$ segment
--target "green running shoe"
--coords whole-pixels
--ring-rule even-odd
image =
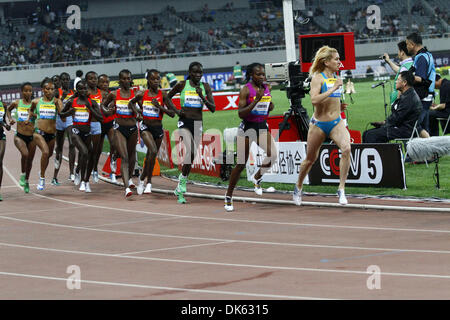
[[[56,178],[53,178],[51,184],[57,186],[61,185],[60,184]]]
[[[186,193],[186,188],[187,178],[184,178],[181,173],[179,177],[179,183],[177,189],[182,193]]]
[[[0,201],[3,201],[1,194],[0,196]]]
[[[180,203],[186,203],[186,201],[183,195],[183,193],[178,190],[178,186],[174,191],[174,193],[178,198],[177,202]]]
[[[22,188],[23,187],[25,186],[25,174],[21,174],[19,182],[19,184]]]
[[[27,182],[25,182],[24,188],[24,192],[27,193],[29,193],[29,189],[30,191],[29,187],[29,183]]]

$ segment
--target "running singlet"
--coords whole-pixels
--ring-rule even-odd
[[[81,126],[82,125],[90,125],[91,119],[91,114],[89,110],[86,105],[79,105],[78,102],[78,98],[75,98],[72,103],[72,107],[74,108],[75,112],[73,116],[73,125]],[[93,104],[92,103],[91,99],[88,99],[91,104]]]
[[[271,103],[271,94],[268,86],[264,84],[264,95],[254,108],[253,108],[251,112],[245,119],[246,121],[255,122],[261,122],[266,121],[268,116],[270,103]],[[246,84],[249,90],[249,95],[247,98],[247,105],[251,104],[255,99],[257,93],[255,89],[250,82]]]
[[[53,99],[49,102],[45,102],[44,103],[43,98],[40,98],[36,108],[37,115],[37,119],[52,120],[56,120],[57,109]]]
[[[203,102],[199,95],[197,93],[195,88],[190,85],[190,81],[186,80],[184,89],[182,91],[180,95],[180,103],[182,107],[201,108],[203,107]],[[200,87],[202,91],[203,96],[206,96],[206,91],[202,82],[200,82]]]
[[[130,90],[131,94],[129,98],[125,98],[121,97],[120,93],[121,89],[118,89],[117,91],[115,103],[116,105],[116,112],[117,118],[132,118],[134,117],[134,113],[132,109],[128,106],[129,101],[134,98],[135,94],[133,90]]]
[[[73,90],[69,90],[71,91],[65,96],[64,101],[62,98],[63,94],[63,90],[60,88],[58,88],[59,96],[63,103],[65,103],[70,97],[74,95],[74,94]]]
[[[161,106],[164,104],[163,101],[162,91],[160,89],[158,92],[157,96],[152,97],[148,95],[150,90],[146,90],[143,97],[143,116],[144,120],[149,120],[153,119],[158,120],[162,120],[163,116],[163,112],[161,112],[159,108],[153,105],[152,100],[156,99]]]
[[[335,78],[327,78],[325,74],[322,72],[321,74],[323,77],[325,81],[324,82],[322,85],[320,93],[323,93],[327,91],[333,87],[337,79]],[[336,98],[340,98],[342,93],[342,86],[341,86],[328,97],[331,97]]]
[[[28,120],[29,114],[29,108],[31,107],[31,103],[27,105],[24,104],[22,99],[20,99],[18,104],[16,113],[15,118],[17,122],[23,122]],[[31,122],[34,122],[34,118],[33,119],[32,117]]]

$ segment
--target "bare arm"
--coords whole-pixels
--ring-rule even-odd
[[[110,93],[109,93],[107,97],[101,102],[100,108],[102,112],[106,115],[112,115],[114,111],[114,108],[109,108],[109,104],[114,101],[115,101],[116,97],[116,95],[115,91]]]
[[[15,124],[15,120],[12,117],[11,112],[13,109],[18,107],[18,100],[16,100],[11,103],[6,110],[6,115],[9,121],[10,125],[14,125]]]
[[[210,87],[208,83],[203,83],[205,88],[206,95],[207,97],[205,98],[200,88],[198,87],[196,90],[203,102],[209,110],[213,113],[215,112],[215,108],[216,108],[213,97],[211,88]]]
[[[311,82],[311,88],[310,92],[311,102],[314,105],[320,104],[334,92],[343,84],[342,79],[338,78],[334,84],[332,88],[323,93],[320,93],[321,87],[323,82],[323,78],[319,74],[315,74]]]
[[[254,100],[248,105],[247,104],[247,99],[250,92],[247,86],[245,86],[241,88],[240,92],[239,103],[238,107],[239,107],[238,113],[239,117],[243,119],[248,116],[257,104],[261,99],[264,94],[264,89],[262,88],[258,90]]]
[[[88,102],[86,105],[88,109],[89,109],[91,113],[99,122],[103,122],[103,117],[101,113],[100,112],[100,107],[96,101],[95,100],[91,100],[92,105]]]
[[[141,114],[142,116],[142,109],[140,108],[141,109],[136,108],[136,103],[142,103],[144,92],[143,91],[139,91],[135,96],[135,97],[130,100],[128,104],[128,106],[136,115]]]

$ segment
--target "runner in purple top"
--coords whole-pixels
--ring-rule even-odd
[[[254,184],[254,190],[258,195],[262,195],[261,183],[263,174],[272,166],[277,154],[275,143],[273,138],[269,132],[266,120],[270,111],[274,108],[270,91],[270,87],[264,83],[265,79],[265,73],[264,66],[259,63],[253,63],[247,67],[246,78],[247,84],[241,88],[240,93],[238,114],[243,120],[239,127],[237,141],[237,164],[231,174],[229,185],[226,195],[224,207],[226,211],[233,211],[232,198],[233,191],[239,178],[241,173],[244,168],[249,156],[249,150],[252,142],[254,141],[266,152],[267,156],[259,169],[251,178]]]

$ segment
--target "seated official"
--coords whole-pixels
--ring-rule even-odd
[[[440,104],[434,104],[430,107],[429,118],[430,136],[439,136],[439,122],[436,118],[442,118],[447,119],[450,114],[450,81],[446,79],[441,78],[437,73],[435,83],[435,88],[440,89]],[[441,127],[443,131],[446,124],[446,120],[442,121],[441,119]],[[450,133],[450,125],[448,125],[445,134]]]
[[[368,130],[363,133],[363,143],[384,143],[397,138],[407,138],[411,137],[415,122],[417,121],[422,109],[422,105],[420,99],[415,91],[413,87],[414,79],[413,73],[409,71],[402,71],[396,81],[396,89],[402,94],[393,103],[391,107],[391,114],[385,122],[374,122],[372,123],[376,128]]]

